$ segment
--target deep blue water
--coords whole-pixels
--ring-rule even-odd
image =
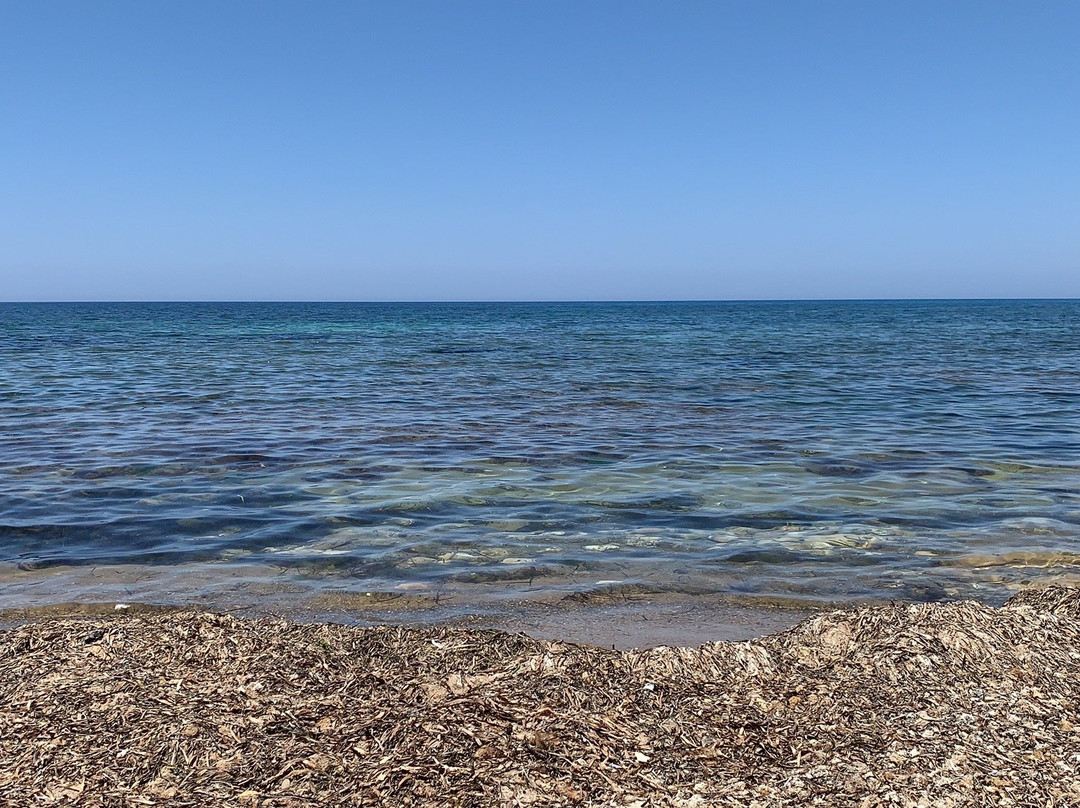
[[[166,568],[184,570],[187,582],[162,584],[161,601],[184,600],[207,582],[237,574],[292,591],[416,588],[521,594],[635,585],[668,590],[805,597],[998,598],[1034,580],[1080,581],[1080,303],[1076,301],[611,304],[0,304],[0,586],[8,590],[6,602],[79,599],[89,570],[155,576]]]

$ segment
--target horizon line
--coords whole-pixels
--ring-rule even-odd
[[[781,303],[968,302],[1080,302],[1080,297],[914,297],[738,298],[650,298],[608,299],[594,298],[572,299],[545,298],[525,299],[294,299],[279,298],[259,299],[141,299],[65,299],[0,300],[0,305],[82,305],[99,304],[122,305],[157,304],[268,304],[367,305],[573,305],[606,304],[613,305],[636,304]]]

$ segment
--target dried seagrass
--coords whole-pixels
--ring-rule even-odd
[[[783,633],[751,642],[624,652],[532,640],[524,636],[446,628],[364,628],[246,620],[200,613],[139,614],[109,619],[52,619],[0,632],[0,805],[229,806],[389,805],[842,806],[1080,805],[1080,590],[1058,588],[1019,596],[998,610],[974,603],[876,606],[824,614]]]

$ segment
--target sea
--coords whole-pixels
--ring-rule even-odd
[[[0,609],[111,600],[230,608],[404,595],[478,603],[625,593],[813,602],[978,600],[997,603],[1026,586],[1080,582],[1080,300],[975,301],[377,304],[316,303],[0,304]]]

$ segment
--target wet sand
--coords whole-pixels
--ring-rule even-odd
[[[194,609],[251,618],[278,617],[300,622],[329,622],[361,626],[390,625],[421,626],[446,625],[524,633],[536,639],[554,639],[623,650],[663,645],[694,646],[709,642],[753,639],[789,628],[817,611],[855,604],[791,598],[705,594],[634,585],[611,585],[583,591],[553,581],[535,589],[461,584],[434,590],[417,584],[384,591],[354,591],[330,581],[304,586],[271,574],[276,571],[259,565],[241,565],[227,568],[193,564],[158,569],[116,566],[82,567],[24,571],[10,567],[0,572],[0,625],[48,617],[105,616],[120,608],[136,612]],[[68,591],[79,594],[77,603],[61,600]]]
[[[622,650],[668,645],[690,647],[718,641],[742,641],[782,631],[826,607],[821,604],[792,604],[756,606],[743,601],[730,602],[716,597],[659,596],[630,598],[592,598],[595,602],[524,600],[469,605],[439,605],[424,597],[376,598],[377,603],[361,594],[320,598],[300,603],[286,612],[276,611],[272,616],[302,623],[331,623],[363,627],[392,625],[410,627],[442,626],[521,633],[538,640],[555,640]],[[110,617],[119,614],[151,614],[181,611],[181,607],[137,603],[93,602],[85,603],[59,603],[31,608],[0,610],[0,629],[45,619]],[[258,616],[249,612],[240,616]]]

